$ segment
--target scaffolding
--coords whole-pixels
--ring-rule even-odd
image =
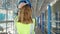
[[[33,7],[32,10],[33,10],[32,17],[35,18],[36,18],[36,26],[40,27],[39,28],[39,30],[41,30],[40,34],[42,31],[42,34],[60,34],[59,31],[60,33],[60,6],[59,8],[60,4],[58,0],[53,6],[50,6],[51,2],[55,2],[52,0],[31,0],[32,6]],[[0,0],[0,17],[1,15],[0,20],[0,30],[3,30],[1,31],[0,32],[1,34],[3,32],[4,33],[17,34],[14,23],[14,19],[16,15],[17,11],[17,7],[19,0]],[[55,4],[56,4],[56,5],[55,6]],[[47,7],[48,7],[48,8],[47,9]],[[1,20],[1,18],[2,18],[2,19]],[[37,29],[37,31],[38,31],[38,30]]]

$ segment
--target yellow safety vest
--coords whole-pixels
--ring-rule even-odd
[[[35,29],[31,30],[31,24],[26,24],[20,23],[16,20],[15,19],[15,23],[17,30],[18,34],[31,34],[30,30],[31,32],[32,30],[32,34],[34,34],[34,30]],[[35,25],[35,19],[31,19],[33,20],[33,24]],[[33,26],[33,28],[34,28],[34,27]]]

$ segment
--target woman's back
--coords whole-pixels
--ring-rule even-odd
[[[16,23],[15,23],[18,33],[19,34],[30,34],[30,33],[34,34],[34,27],[35,20],[33,18],[33,21],[34,23],[26,24],[20,23],[16,21]]]

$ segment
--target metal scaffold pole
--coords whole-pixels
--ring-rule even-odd
[[[49,3],[48,8],[48,28],[47,26],[48,30],[48,34],[51,34],[51,7]]]
[[[41,26],[42,34],[44,34],[44,13],[42,13],[42,22]]]
[[[6,16],[6,34],[7,32],[7,25],[8,13],[7,2],[7,0],[5,0],[5,4]]]

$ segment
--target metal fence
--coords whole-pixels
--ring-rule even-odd
[[[0,34],[15,34],[16,33],[14,27],[15,29],[14,24],[14,14],[13,13],[15,9],[13,9],[17,7],[16,6],[18,2],[17,0],[13,1],[15,0],[0,0]]]

